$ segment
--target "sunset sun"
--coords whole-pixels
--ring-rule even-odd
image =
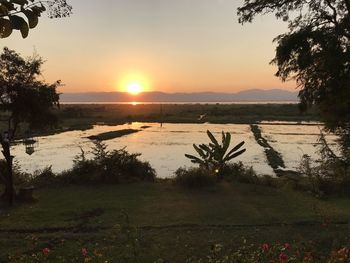
[[[139,93],[149,92],[150,90],[151,84],[150,79],[148,75],[142,72],[134,71],[130,71],[132,72],[121,72],[116,83],[116,88],[118,91],[125,92],[131,95],[135,96],[141,94]]]
[[[133,95],[136,95],[143,91],[142,85],[140,83],[134,82],[133,83],[129,83],[127,86],[127,92]]]

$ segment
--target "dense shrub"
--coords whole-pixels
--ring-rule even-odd
[[[106,152],[106,147],[103,143],[96,141],[92,152],[94,156],[93,159],[86,159],[84,151],[75,158],[73,168],[61,174],[60,176],[63,181],[67,183],[113,183],[121,183],[139,181],[154,181],[156,175],[155,171],[148,162],[143,162],[139,160],[140,154],[130,154],[124,149],[114,150],[110,152]]]
[[[218,178],[215,172],[211,172],[210,170],[203,167],[193,168],[179,168],[175,173],[174,182],[179,185],[189,188],[195,188],[204,187],[208,186],[213,185],[218,182]],[[221,177],[226,181],[233,182],[237,182],[255,184],[261,184],[260,179],[255,172],[252,167],[245,166],[241,161],[237,163],[230,163],[223,166]]]
[[[184,187],[193,189],[194,188],[198,188],[207,187],[215,185],[216,181],[217,181],[216,177],[212,174],[209,173],[207,169],[201,168],[180,168],[175,171],[175,175],[174,182],[176,184]]]
[[[350,164],[347,156],[337,156],[329,146],[324,134],[323,134],[322,130],[319,139],[319,146],[318,153],[320,154],[320,158],[316,160],[312,160],[310,156],[306,155],[303,156],[299,167],[299,172],[303,177],[304,185],[305,189],[313,193],[318,196],[321,196],[331,194],[346,194],[350,192]],[[339,152],[344,153],[344,150]]]
[[[52,166],[48,166],[41,170],[38,170],[33,173],[34,174],[30,176],[30,180],[28,183],[33,186],[38,187],[42,187],[61,184],[60,176],[56,175],[52,170]]]
[[[340,161],[336,159],[326,158],[322,158],[318,160],[317,165],[312,165],[313,161],[308,155],[304,155],[301,162],[299,167],[299,171],[304,178],[305,183],[304,184],[305,190],[311,191],[313,193],[318,196],[321,196],[331,194],[341,194],[343,195],[350,192],[350,167],[343,165]]]
[[[230,163],[225,165],[222,172],[224,180],[245,183],[258,184],[260,179],[259,178],[253,168],[245,166],[242,162],[239,162],[235,163]]]

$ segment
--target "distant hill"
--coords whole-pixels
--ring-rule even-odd
[[[125,92],[98,92],[76,93],[65,93],[61,94],[61,102],[131,102],[135,101],[142,102],[228,102],[261,101],[297,101],[297,92],[291,92],[286,90],[276,89],[267,90],[254,89],[233,93],[202,92],[194,93],[175,93],[153,92],[145,92],[135,96]]]

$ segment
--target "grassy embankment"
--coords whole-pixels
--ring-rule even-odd
[[[131,129],[122,129],[124,130],[113,131],[109,132],[101,133],[97,135],[89,136],[88,138],[92,140],[97,140],[101,141],[108,140],[120,137],[134,133],[138,132],[141,130]]]
[[[316,113],[312,111],[307,113],[300,113],[297,105],[287,104],[281,105],[277,104],[259,105],[227,105],[193,104],[183,105],[179,104],[167,105],[169,104],[161,105],[158,104],[146,105],[139,105],[62,105],[60,110],[57,113],[60,120],[59,126],[59,130],[68,129],[87,129],[92,125],[100,123],[109,124],[119,124],[129,122],[157,122],[180,123],[201,123],[205,122],[218,123],[242,123],[253,124],[259,121],[265,120],[274,121],[311,121],[318,120]],[[203,114],[203,118],[198,118]]]
[[[219,123],[255,124],[260,121],[319,121],[318,117],[315,111],[311,111],[307,113],[301,113],[298,108],[298,105],[288,104],[258,104],[254,105],[236,104],[166,104],[162,105],[158,104],[151,104],[129,105],[124,104],[108,105],[88,105],[61,105],[60,109],[55,110],[59,121],[56,127],[48,128],[46,130],[32,131],[32,135],[49,135],[64,131],[75,130],[84,130],[92,128],[93,125],[100,124],[113,125],[124,124],[130,122],[153,122],[176,123],[205,123],[203,122]],[[22,138],[27,129],[24,123],[17,132],[17,138]],[[0,130],[7,130],[7,122],[0,122]],[[0,113],[0,117],[3,117]]]
[[[206,122],[215,123],[237,123],[254,124],[260,121],[318,121],[317,114],[313,111],[306,113],[301,113],[298,108],[298,105],[288,104],[258,104],[254,105],[244,104],[214,104],[150,104],[130,105],[126,104],[102,105],[91,105],[62,105],[57,114],[59,121],[58,127],[54,130],[48,130],[40,134],[49,134],[63,131],[74,130],[83,130],[91,128],[95,124],[115,125],[130,122],[153,122],[176,123],[202,123]],[[137,131],[126,130],[124,131],[115,131],[91,137],[91,139],[100,139],[105,140],[114,138],[129,134]]]
[[[7,254],[15,255],[38,253],[45,247],[50,248],[52,256],[60,254],[66,258],[81,255],[81,248],[87,248],[90,252],[95,249],[110,259],[120,258],[123,253],[133,253],[126,249],[130,238],[137,241],[137,253],[142,262],[153,262],[160,257],[170,262],[184,262],[185,258],[192,256],[204,257],[209,254],[211,246],[219,243],[224,245],[224,249],[231,249],[241,245],[244,239],[256,244],[264,242],[302,242],[313,241],[321,252],[327,253],[331,247],[348,238],[350,214],[350,199],[334,198],[319,200],[308,194],[290,191],[286,189],[277,189],[261,186],[236,183],[223,183],[212,188],[193,191],[187,191],[164,181],[155,183],[144,183],[109,186],[70,186],[37,190],[38,203],[30,204],[21,204],[9,209],[4,205],[0,206],[0,262],[4,262]],[[131,230],[129,240],[120,232],[120,226],[126,225],[121,216],[124,210],[128,215],[132,223],[137,228]]]

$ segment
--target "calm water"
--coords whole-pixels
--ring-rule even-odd
[[[24,145],[13,146],[13,153],[17,161],[24,171],[31,172],[52,165],[53,172],[59,172],[72,167],[74,157],[80,153],[80,147],[91,156],[90,152],[93,143],[86,137],[104,132],[130,128],[142,130],[140,132],[106,141],[109,150],[118,149],[124,147],[130,152],[142,154],[141,159],[150,162],[157,172],[158,177],[165,178],[172,177],[175,170],[181,166],[191,166],[190,162],[183,154],[195,152],[191,144],[208,142],[206,130],[212,131],[217,138],[221,138],[221,131],[231,132],[233,145],[245,140],[247,152],[235,159],[251,166],[260,174],[267,174],[274,175],[273,171],[267,163],[263,148],[256,143],[248,125],[230,124],[163,124],[162,128],[158,123],[134,123],[124,125],[112,126],[105,126],[99,125],[87,131],[72,131],[45,137],[39,137],[35,153],[30,156],[26,154]],[[308,154],[317,157],[315,144],[319,135],[319,125],[294,125],[287,123],[280,124],[276,123],[271,124],[266,123],[259,126],[261,127],[263,134],[274,148],[282,154],[288,168],[296,169],[303,154]],[[335,136],[327,136],[330,143],[335,140]],[[142,129],[144,125],[151,126],[150,128]]]

